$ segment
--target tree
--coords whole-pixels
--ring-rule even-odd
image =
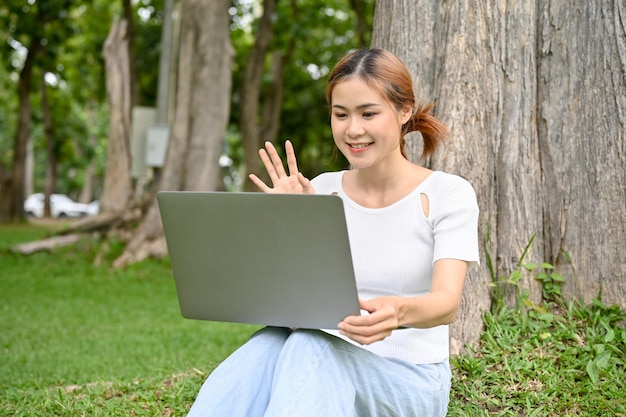
[[[334,145],[329,136],[327,111],[323,102],[325,83],[324,77],[339,58],[349,49],[363,47],[369,43],[374,2],[370,0],[349,1],[345,0],[322,1],[318,0],[284,0],[276,2],[272,0],[264,2],[263,14],[255,26],[254,40],[249,53],[243,53],[247,61],[241,64],[245,70],[241,81],[234,86],[241,85],[241,93],[235,90],[233,108],[242,110],[232,112],[240,129],[243,146],[244,190],[256,191],[257,187],[246,179],[249,172],[264,176],[258,156],[258,150],[264,141],[280,142],[289,137],[298,151],[300,169],[308,176],[312,177],[322,171],[342,168],[346,166],[345,160],[335,161],[331,160]],[[236,43],[239,35],[235,30],[232,35]],[[246,50],[240,46],[237,51]]]
[[[244,150],[246,172],[260,172],[260,165],[257,151],[261,146],[261,141],[269,138],[262,138],[259,127],[259,103],[262,78],[264,74],[266,55],[272,39],[275,18],[276,0],[263,0],[263,14],[260,20],[254,43],[249,55],[244,71],[243,81],[241,89],[241,109],[240,128]],[[256,188],[249,180],[246,174],[245,189],[249,191]]]
[[[461,344],[478,340],[481,328],[481,313],[490,307],[489,287],[493,278],[506,277],[517,267],[524,248],[534,234],[538,236],[531,247],[527,259],[550,262],[566,276],[565,294],[589,300],[601,294],[604,302],[626,306],[626,263],[624,215],[626,196],[626,132],[624,118],[626,110],[626,80],[624,76],[626,35],[620,3],[593,0],[573,6],[567,1],[525,1],[496,4],[491,2],[465,3],[415,2],[407,0],[378,0],[376,8],[373,45],[391,50],[405,61],[414,75],[418,98],[436,101],[436,113],[450,126],[452,134],[448,144],[425,163],[432,168],[459,174],[469,179],[476,189],[482,214],[480,220],[481,236],[491,238],[485,243],[482,268],[469,273],[459,317],[452,327],[452,338]],[[537,302],[541,296],[541,286],[528,274],[518,283]],[[408,147],[415,160],[419,154],[419,139],[415,138]],[[493,261],[493,272],[487,266],[487,254]],[[516,301],[509,290],[508,303]]]
[[[116,20],[113,24],[104,46],[103,54],[106,62],[106,81],[109,106],[109,137],[107,145],[107,161],[103,194],[102,199],[102,211],[121,212],[132,204],[131,156],[130,152],[131,120],[131,83],[128,26],[128,22],[124,20]]]
[[[229,35],[228,0],[181,0],[180,49],[178,61],[175,114],[165,163],[158,186],[162,190],[215,190],[220,182],[220,171],[218,161],[221,151],[229,116],[229,105],[231,86],[231,73],[232,51]],[[119,267],[152,256],[163,257],[167,252],[156,200],[152,197],[151,203],[122,255],[115,261],[114,266]]]
[[[27,156],[28,150],[31,146],[31,122],[32,108],[30,100],[34,85],[40,84],[33,81],[39,58],[45,54],[47,60],[55,56],[58,46],[73,28],[67,23],[70,18],[72,9],[77,5],[78,1],[66,0],[51,0],[44,2],[31,2],[27,4],[20,1],[13,0],[3,3],[0,19],[13,43],[20,44],[25,50],[26,56],[19,72],[19,79],[17,87],[19,106],[16,131],[14,140],[10,180],[7,185],[8,191],[3,191],[3,197],[8,200],[2,206],[6,211],[0,213],[0,219],[7,220],[20,219],[24,217],[23,203],[26,190],[31,187],[26,183],[29,176],[27,170]],[[4,49],[8,48],[8,43],[0,47]],[[7,56],[4,50],[2,55]]]

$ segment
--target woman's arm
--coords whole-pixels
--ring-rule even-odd
[[[449,323],[453,321],[460,303],[464,281],[467,270],[467,262],[454,259],[440,259],[434,263],[431,292],[426,295],[415,297],[383,296],[368,300],[361,300],[361,308],[369,312],[369,315],[359,316],[349,316],[339,324],[340,333],[362,344],[370,344],[388,337],[392,331],[402,327],[428,328]]]

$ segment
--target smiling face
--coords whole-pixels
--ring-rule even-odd
[[[400,149],[401,130],[402,126],[411,116],[411,107],[398,110],[375,89],[370,86],[358,77],[352,77],[336,84],[333,89],[331,96],[331,127],[334,140],[338,148],[354,168],[370,168],[374,167],[383,168],[388,164],[403,158]]]

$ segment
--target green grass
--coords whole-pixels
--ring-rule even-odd
[[[246,340],[257,326],[192,321],[181,318],[168,262],[151,260],[120,270],[111,270],[106,264],[122,250],[120,244],[112,243],[101,266],[94,266],[93,261],[101,248],[93,242],[85,242],[53,252],[21,256],[7,251],[12,244],[45,236],[48,230],[40,226],[0,226],[0,416],[184,416],[206,375],[224,358]],[[555,297],[552,303],[537,306],[521,295],[519,310],[499,306],[484,316],[485,328],[479,345],[465,355],[453,357],[454,377],[448,416],[626,416],[626,335],[623,310],[596,301],[590,305],[558,302],[558,282],[554,280],[550,295]]]
[[[48,230],[27,226],[1,227],[0,233],[0,415],[14,416],[51,415],[184,415],[207,372],[243,342],[258,327],[252,326],[187,320],[181,317],[168,261],[149,261],[140,263],[123,270],[112,270],[105,266],[92,266],[98,247],[92,243],[83,243],[51,253],[37,253],[26,257],[11,253],[6,249],[12,244],[44,236]],[[114,256],[117,249],[114,244],[108,257]]]
[[[589,306],[573,301],[560,308],[552,304],[553,311],[548,311],[545,306],[533,306],[529,309],[517,310],[503,308],[495,314],[485,313],[486,330],[482,336],[479,349],[451,359],[455,367],[454,393],[450,416],[626,416],[626,334],[622,321],[626,316],[619,308],[607,306],[596,300]]]

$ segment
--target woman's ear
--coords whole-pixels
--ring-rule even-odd
[[[412,116],[413,111],[412,107],[408,106],[405,106],[400,112],[400,116],[401,124],[403,125],[409,121]]]

